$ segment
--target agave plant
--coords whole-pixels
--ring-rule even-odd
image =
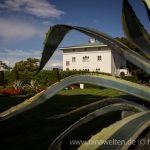
[[[37,73],[41,71],[53,54],[66,34],[73,29],[74,29],[103,42],[118,53],[129,61],[145,71],[150,75],[150,60],[149,62],[150,54],[150,43],[148,34],[138,19],[128,1],[129,0],[123,0],[122,15],[122,20],[123,30],[125,35],[129,41],[143,52],[147,57],[146,58],[133,51],[125,45],[108,35],[104,33],[94,29],[61,24],[53,26],[47,32],[43,50],[39,69]],[[114,145],[112,146],[104,144],[104,142],[99,145],[82,145],[79,149],[83,150],[88,149],[92,150],[95,149],[103,149],[107,150],[118,149],[126,149],[133,143],[127,144],[129,139],[134,140],[137,138],[150,123],[149,114],[150,116],[150,110],[146,109],[145,108],[134,103],[130,103],[127,101],[122,102],[118,101],[117,103],[111,103],[106,100],[104,107],[99,108],[99,102],[72,112],[68,113],[68,114],[75,114],[90,108],[93,112],[78,121],[72,125],[59,136],[54,141],[50,146],[48,150],[56,150],[60,149],[63,138],[70,132],[74,129],[87,122],[103,114],[107,113],[111,111],[122,110],[136,110],[140,112],[124,119],[114,124],[103,130],[89,139],[90,140],[110,140],[115,139],[120,140],[124,140],[125,143],[121,145]],[[85,74],[83,75],[78,75],[69,77],[62,80],[54,84],[46,90],[42,92],[37,94],[33,97],[18,105],[0,114],[0,119],[3,120],[10,118],[15,115],[30,109],[47,100],[64,88],[72,84],[77,83],[85,83],[112,88],[125,92],[143,99],[150,102],[150,89],[149,89],[138,84],[133,83],[119,79],[110,76],[98,75]],[[144,0],[148,15],[150,18],[150,3],[148,0]],[[62,114],[58,116],[54,116],[49,119],[61,118],[67,116],[67,114]],[[36,87],[35,82],[31,82],[32,87]]]
[[[14,89],[18,90],[22,90],[24,88],[23,81],[19,80],[15,80],[12,85],[14,88]]]
[[[32,89],[37,93],[38,93],[38,89],[40,85],[39,85],[38,81],[34,80],[32,80],[31,79],[30,84],[25,85],[29,87]]]

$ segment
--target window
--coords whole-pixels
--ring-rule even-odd
[[[99,48],[98,46],[98,50],[101,50],[100,46]]]
[[[72,57],[72,62],[76,62],[76,57]]]
[[[83,58],[83,62],[88,62],[89,60],[89,56],[84,56]]]
[[[101,60],[101,56],[97,56],[97,60],[100,61]]]
[[[69,66],[69,63],[71,62],[67,61],[66,62],[66,66]]]
[[[87,48],[83,49],[86,51],[87,51]]]
[[[75,49],[72,50],[75,51]]]
[[[96,68],[96,71],[100,71],[100,68]]]

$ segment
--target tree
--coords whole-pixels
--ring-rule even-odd
[[[5,62],[1,61],[0,62],[0,68],[2,68],[6,70],[8,70],[12,69],[12,68],[8,66]]]
[[[15,66],[16,69],[21,72],[32,72],[37,71],[39,66],[38,67],[38,62],[39,64],[40,60],[36,58],[29,58],[25,61],[21,60],[21,61],[16,63]]]
[[[53,70],[51,76],[51,84],[53,84],[59,81],[60,79],[59,71],[58,68],[53,68]]]

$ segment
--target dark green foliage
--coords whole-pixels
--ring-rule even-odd
[[[51,76],[51,84],[53,84],[59,81],[60,79],[59,71],[58,68],[53,68],[53,70]]]
[[[60,74],[60,79],[63,79],[70,76],[78,74],[83,74],[87,72],[85,71],[80,71],[82,70],[76,71],[78,70],[74,70],[70,71],[61,71]]]
[[[25,61],[21,60],[21,61],[16,63],[15,66],[16,69],[21,72],[33,72],[38,70],[38,67],[39,59],[35,58],[29,58]]]
[[[84,88],[91,88],[96,89],[101,88],[99,86],[88,84],[84,84]]]
[[[4,86],[5,85],[4,76],[4,71],[0,71],[0,86]]]
[[[37,76],[36,74],[36,77],[34,72],[29,72],[23,73],[25,72],[19,72],[19,79],[25,83],[23,84],[27,84],[30,83],[31,79],[36,80],[37,80],[41,87],[42,86],[46,86],[50,83],[51,77],[51,72],[53,71],[49,70],[45,70],[41,71]],[[12,72],[6,72],[4,73],[5,75],[5,82],[7,81],[8,86],[10,83],[11,85],[11,76]]]
[[[11,78],[10,83],[12,83],[16,80],[19,80],[19,75],[18,70],[14,69],[13,69],[11,74]]]
[[[136,76],[122,76],[121,78],[125,80],[130,81],[136,83],[138,83],[138,77]]]
[[[24,84],[29,84],[32,79],[38,81],[39,85],[43,87],[48,86],[52,85],[51,84],[52,72],[51,70],[44,70],[40,72],[35,76],[35,72],[19,72],[19,78],[22,82],[23,81]],[[74,70],[72,71],[61,71],[59,72],[60,78],[61,79],[63,79],[67,77],[79,74],[91,73],[92,74],[97,74],[110,75],[109,73],[97,72],[90,72],[84,71],[78,70],[80,71]],[[4,72],[5,76],[5,81],[7,84],[8,85],[12,84],[11,83],[11,76],[12,72]]]
[[[52,72],[51,70],[44,70],[42,71],[35,76],[35,78],[41,86],[49,86],[50,82],[51,82],[51,78]]]
[[[23,94],[28,95],[32,95],[36,94],[35,90],[31,88],[26,87],[23,91]]]

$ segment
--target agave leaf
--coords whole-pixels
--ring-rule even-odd
[[[100,32],[100,31],[89,28],[78,27],[74,26],[66,25],[56,25],[52,27],[51,26],[49,34],[47,35],[45,44],[43,49],[42,58],[41,60],[39,69],[37,73],[39,73],[43,68],[47,62],[51,57],[54,52],[62,40],[65,35],[72,29],[74,29],[83,33],[89,36],[93,37],[98,40],[101,41],[110,47],[114,50],[120,55],[125,58],[129,61],[137,66],[142,69],[149,74],[150,74],[150,61],[145,58],[137,53],[133,51],[123,44],[115,39],[109,36],[104,33]],[[58,36],[61,35],[61,38]],[[55,34],[56,33],[58,34]],[[53,44],[54,43],[56,44]]]
[[[23,89],[23,81],[19,80],[15,80],[12,85],[15,89],[19,90]]]
[[[57,48],[60,43],[64,37],[70,30],[70,29],[64,26],[58,27],[60,26],[54,26],[50,28],[46,34],[46,38],[43,44],[44,44],[44,46],[42,54],[43,58],[42,56],[41,61],[43,63],[40,63],[40,66],[37,73],[41,72],[39,71],[42,70],[46,63],[50,58],[53,54],[54,52]]]
[[[150,22],[150,1],[148,0],[143,0],[143,2],[146,8],[149,19]]]
[[[108,127],[103,129],[102,131],[95,135],[90,139],[87,142],[88,144],[81,145],[78,149],[79,150],[87,150],[85,149],[92,150],[94,149],[99,150],[114,150],[118,149],[125,150],[132,144],[132,141],[136,140],[141,133],[145,130],[145,128],[149,126],[150,122],[150,117],[149,119],[150,111],[146,111],[148,112],[141,112],[137,114],[135,114],[124,119],[115,123]],[[108,143],[107,142],[115,141],[114,140],[118,142],[119,140],[121,144],[113,144],[111,142],[111,145]],[[90,140],[91,141],[96,142],[93,144],[90,144]],[[98,142],[95,141],[100,141]]]
[[[121,98],[109,98],[101,100],[100,100],[89,104],[81,107],[79,108],[64,114],[56,115],[51,117],[45,118],[48,119],[60,119],[68,116],[72,116],[83,113],[90,112],[95,110],[106,106],[111,104],[120,103],[127,103],[133,105],[137,107],[137,110],[142,111],[147,111],[149,110],[145,107],[143,107],[143,106],[133,102],[131,102],[127,100],[125,100]]]
[[[29,99],[14,107],[13,109],[11,108],[1,113],[0,114],[0,119],[1,121],[12,117],[22,112],[30,109],[35,107],[40,104],[46,101],[56,94],[57,93],[66,87],[72,84],[85,83],[90,84],[107,87],[110,88],[125,92],[134,96],[144,99],[149,102],[150,100],[150,89],[141,85],[124,80],[119,79],[111,76],[103,75],[94,75],[88,74],[86,75],[77,75],[69,77],[58,82],[54,84],[46,90],[39,93]]]
[[[82,125],[94,119],[95,118],[107,113],[112,111],[123,110],[134,110],[139,108],[137,107],[136,106],[131,104],[132,103],[125,102],[123,103],[118,103],[109,105],[105,107],[99,109],[91,113],[79,120],[73,124],[68,128],[59,136],[53,141],[49,148],[49,150],[53,150],[56,149],[57,145],[59,145],[59,141],[60,143],[64,138],[67,135],[72,131]]]
[[[125,35],[130,42],[138,48],[149,58],[150,58],[150,43],[149,36],[147,32],[143,26],[140,22],[133,10],[131,6],[128,1],[129,0],[123,0],[122,16],[122,20],[123,30]]]

